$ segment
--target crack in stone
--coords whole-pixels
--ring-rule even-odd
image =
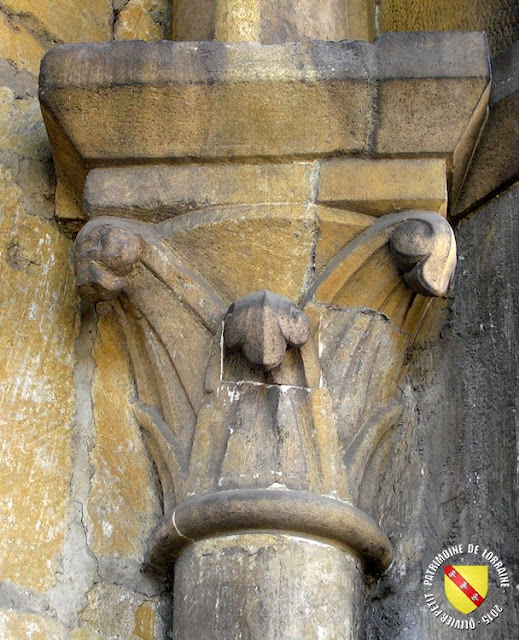
[[[5,15],[6,19],[10,26],[16,29],[19,23],[25,29],[41,44],[47,49],[59,44],[65,43],[64,41],[54,36],[49,32],[41,21],[33,14],[26,12],[18,12],[14,11],[0,2],[0,11]]]
[[[311,205],[314,209],[313,220],[313,233],[311,255],[311,264],[307,274],[304,290],[306,295],[307,290],[315,278],[317,269],[316,264],[317,247],[319,238],[319,222],[316,208],[317,204],[320,183],[321,181],[321,171],[322,167],[320,162],[316,161],[312,170],[310,181],[312,190],[311,197]]]
[[[92,472],[89,456],[93,441],[93,409],[91,393],[91,387],[94,370],[92,350],[96,334],[96,319],[94,309],[83,307],[84,312],[80,332],[76,342],[76,356],[77,360],[74,370],[77,403],[72,440],[73,459],[70,482],[71,508],[69,529],[60,556],[60,573],[55,585],[48,591],[48,600],[58,619],[61,623],[70,628],[77,625],[81,611],[86,605],[87,594],[96,582],[100,580],[98,562],[88,543],[88,532],[84,510],[90,491]]]

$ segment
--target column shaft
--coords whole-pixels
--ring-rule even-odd
[[[358,632],[357,626],[364,592],[362,574],[357,560],[347,552],[327,543],[281,534],[255,533],[212,538],[192,544],[184,550],[175,565],[174,608],[174,640],[238,640],[353,640]]]
[[[325,40],[336,41],[346,39],[353,40],[357,39],[371,41],[374,37],[374,0],[173,0],[172,40],[194,40],[198,41],[217,40],[232,42],[249,41],[270,44],[304,40]]]

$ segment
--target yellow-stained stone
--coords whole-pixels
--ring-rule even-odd
[[[239,42],[246,42],[244,41],[256,42],[260,41],[261,25],[261,0],[221,0],[217,2],[216,15],[216,27],[215,31],[216,39],[224,41]]]
[[[261,46],[255,43],[181,42],[146,43],[135,41],[118,42],[109,47],[77,47],[52,51],[45,56],[42,69],[42,109],[54,147],[55,157],[78,192],[82,189],[86,169],[137,164],[172,164],[175,160],[222,161],[233,159],[247,161],[303,161],[317,157],[367,154],[385,157],[438,157],[450,159],[488,85],[487,47],[483,33],[391,34],[377,40],[373,49],[360,42],[325,43],[311,42]],[[444,58],[457,61],[443,71]],[[82,76],[73,71],[80,64]],[[400,50],[404,61],[398,63]]]
[[[93,640],[98,637],[104,640],[119,640],[135,638],[136,613],[144,601],[144,596],[133,592],[114,584],[98,583],[88,594],[88,605],[82,612],[80,616],[83,635],[78,636],[77,640]],[[93,632],[99,635],[89,636],[85,635],[87,631]]]
[[[164,23],[167,10],[167,2],[164,0],[130,0],[117,15],[114,27],[114,40],[136,39],[148,41],[154,41],[164,39]]]
[[[355,254],[350,255],[347,263],[341,264],[317,289],[316,300],[323,302],[344,308],[370,308],[379,310],[382,305],[391,297],[401,294],[406,297],[413,295],[404,282],[401,275],[398,271],[387,244],[383,244],[373,252],[370,247],[367,251],[361,250]]]
[[[0,167],[0,251],[1,255],[0,324],[4,329],[0,345],[0,448],[3,452],[0,470],[0,504],[2,528],[0,547],[0,578],[40,591],[50,588],[55,580],[56,556],[60,550],[66,533],[69,501],[68,490],[71,470],[70,427],[75,408],[73,366],[74,343],[76,335],[76,303],[75,282],[69,262],[70,242],[48,223],[24,213],[19,204],[20,188],[12,183],[10,172]]]
[[[267,289],[297,302],[301,297],[312,268],[311,260],[314,238],[315,214],[314,205],[266,205],[221,208],[210,211],[195,212],[181,219],[170,242],[186,260],[214,287],[220,297],[228,304],[252,291]]]
[[[357,39],[373,41],[375,37],[375,12],[375,0],[347,0],[346,4],[347,20],[347,31],[349,39]]]
[[[455,2],[451,0],[380,0],[379,19],[380,33],[395,31],[469,30],[478,31],[483,30],[487,31],[492,50],[496,52],[505,48],[517,38],[519,26],[517,11],[517,3],[512,0],[462,0]]]
[[[101,636],[96,632],[88,629],[82,628],[73,630],[70,634],[70,640],[103,640],[102,636]]]
[[[65,179],[58,179],[56,184],[55,207],[55,215],[58,220],[65,223],[72,221],[80,224],[86,220],[86,217],[79,202],[77,200],[73,191]]]
[[[515,91],[491,106],[488,122],[483,130],[473,161],[466,176],[460,196],[456,204],[455,216],[471,210],[472,205],[481,200],[501,185],[514,181],[519,174],[519,91]]]
[[[291,42],[310,39],[319,40],[372,40],[374,36],[375,16],[375,0],[285,0],[281,2],[277,0],[176,0],[173,4],[172,34],[174,40],[209,40],[213,39],[230,42],[260,42],[264,44]]]
[[[172,40],[196,41],[213,39],[215,32],[215,26],[216,4],[214,0],[177,0],[172,4],[171,37]],[[192,19],[196,15],[197,20]]]
[[[135,616],[135,621],[134,636],[135,640],[139,639],[144,640],[154,640],[159,637],[158,633],[161,631],[163,626],[162,619],[157,615],[155,603],[147,601],[138,607]]]
[[[14,170],[14,179],[21,189],[19,203],[24,209],[26,213],[48,219],[52,218],[54,211],[53,199],[55,187],[54,173],[51,164],[51,153],[37,98],[23,93],[24,82],[31,83],[29,74],[21,74],[23,81],[13,90],[8,86],[0,86],[0,152],[6,158],[5,162]]]
[[[322,163],[321,178],[317,200],[322,203],[375,216],[411,209],[426,209],[446,215],[447,197],[446,170],[445,161],[440,159],[388,160],[337,159]]]
[[[451,301],[446,297],[435,300],[433,304],[429,304],[417,330],[415,335],[414,346],[418,349],[425,349],[429,348],[431,342],[437,340],[440,333],[448,321],[449,313],[449,308]]]
[[[380,0],[380,31],[383,33],[391,31],[423,31],[436,29],[441,30],[457,30],[475,28],[477,20],[477,5],[482,3],[477,0],[461,0],[455,3],[448,0],[421,0],[417,2],[413,0]],[[500,0],[489,0],[494,4]]]
[[[0,11],[0,43],[1,41],[0,55],[4,58],[12,62],[18,67],[26,70],[36,75],[38,74],[41,59],[46,50],[40,42],[35,38],[33,34],[20,24],[8,19],[5,14]]]
[[[318,208],[318,228],[332,226],[322,248],[318,239],[316,250],[317,270],[321,269],[321,278],[317,280],[313,298],[318,302],[344,308],[367,308],[377,310],[391,320],[392,324],[403,331],[413,335],[428,304],[430,299],[415,293],[405,282],[389,246],[388,242],[391,225],[384,231],[382,226],[375,227],[363,241],[346,248],[344,253],[331,263],[329,259],[335,257],[330,248],[334,248],[334,241],[338,243],[342,234],[354,233],[348,228],[356,223],[361,225],[369,221],[367,215],[357,220],[351,212]],[[449,251],[449,257],[441,264],[450,265],[445,272],[445,288],[452,271],[454,255],[450,253],[452,246],[450,239],[443,247]],[[327,261],[322,258],[323,253],[328,257]],[[449,228],[449,238],[453,235]],[[323,266],[329,267],[323,271]]]
[[[26,614],[11,610],[2,610],[0,613],[0,637],[3,640],[63,640],[67,637],[63,629],[56,621],[36,615],[30,614]]]
[[[317,206],[318,232],[318,238],[315,253],[315,262],[316,274],[318,275],[327,264],[348,244],[356,237],[374,223],[374,218],[363,214],[321,206]]]
[[[125,350],[121,332],[108,306],[99,304],[98,337],[94,346],[93,355],[96,367],[93,380],[92,392],[96,437],[96,443],[91,455],[94,470],[87,510],[93,528],[91,550],[102,555],[118,555],[141,559],[148,534],[155,524],[159,509],[149,460],[130,403],[132,385],[129,358]]]
[[[50,41],[73,42],[110,40],[112,36],[113,8],[110,0],[91,0],[79,3],[74,0],[2,0],[2,8],[20,17],[37,36]]]

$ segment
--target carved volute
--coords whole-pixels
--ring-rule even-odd
[[[165,516],[150,540],[148,566],[169,576],[175,563],[175,639],[202,638],[354,638],[359,625],[364,575],[383,572],[392,560],[391,546],[374,513],[364,513],[358,506],[366,469],[403,410],[398,388],[407,354],[431,298],[446,295],[456,264],[455,238],[447,219],[448,197],[458,190],[485,114],[488,76],[484,38],[476,34],[405,34],[385,36],[372,44],[357,42],[314,42],[309,39],[339,40],[351,34],[342,20],[351,9],[371,3],[326,2],[319,20],[305,1],[298,16],[290,3],[243,2],[241,13],[230,0],[221,0],[199,25],[183,0],[174,5],[174,34],[179,40],[216,38],[231,43],[203,42],[119,43],[56,48],[45,58],[41,82],[41,101],[59,173],[82,198],[88,220],[76,239],[75,266],[80,295],[92,302],[110,300],[125,334],[135,380],[134,410],[160,478]],[[400,65],[390,63],[391,52],[407,47],[411,52]],[[291,39],[308,42],[262,46]]]

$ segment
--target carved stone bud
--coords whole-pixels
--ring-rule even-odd
[[[77,237],[75,247],[75,258],[74,267],[80,295],[84,298],[91,301],[104,301],[114,298],[124,287],[126,282],[125,278],[133,269],[141,254],[141,242],[139,236],[130,229],[120,226],[116,226],[110,222],[102,223],[96,222],[85,226]]]
[[[263,290],[248,295],[233,303],[230,307],[225,318],[224,337],[225,346],[229,349],[240,349],[244,355],[250,362],[266,371],[274,369],[280,365],[285,355],[287,347],[300,347],[306,343],[310,336],[310,326],[307,316],[288,299],[268,291]]]
[[[456,244],[453,232],[448,222],[438,214],[431,213],[420,219],[410,219],[403,222],[394,230],[390,238],[390,247],[399,268],[404,274],[404,278],[408,286],[414,291],[425,296],[441,296],[445,294],[451,281],[456,265]]]

